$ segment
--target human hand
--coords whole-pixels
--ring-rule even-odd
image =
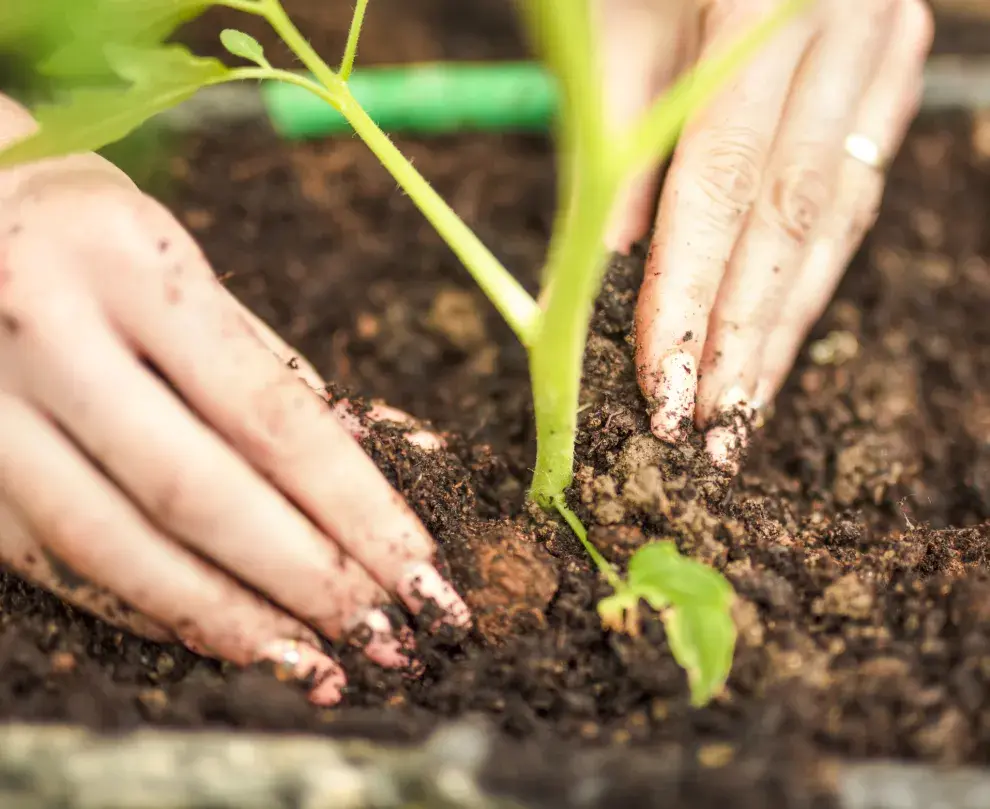
[[[394,593],[414,614],[433,599],[453,625],[470,621],[466,606],[431,564],[435,546],[422,525],[353,439],[363,424],[346,406],[332,410],[318,394],[325,386],[310,366],[289,370],[293,351],[224,290],[192,239],[171,216],[107,162],[89,153],[0,172],[0,562],[82,608],[156,640],[178,640],[199,652],[244,665],[264,659],[313,686],[311,698],[322,705],[339,701],[346,676],[324,651],[319,636],[337,640],[357,630],[370,639],[364,653],[390,668],[408,665],[409,628],[394,630],[381,607]],[[35,126],[28,113],[0,96],[0,144],[21,137]],[[385,409],[378,417],[402,421],[402,415]],[[421,432],[410,436],[422,444],[437,439]]]
[[[652,431],[663,440],[678,441],[693,422],[707,431],[706,446],[716,463],[734,472],[751,423],[778,392],[810,327],[821,315],[851,258],[874,221],[883,191],[885,165],[897,150],[920,102],[924,65],[933,37],[932,15],[923,0],[820,0],[775,37],[684,130],[664,183],[636,316],[637,360],[641,387],[652,408]],[[607,103],[617,127],[630,123],[676,76],[700,57],[730,41],[775,7],[776,0],[602,0]],[[609,234],[609,248],[624,252],[650,229],[659,177],[653,172],[631,181],[617,207]]]

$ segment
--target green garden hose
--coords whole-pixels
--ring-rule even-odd
[[[510,62],[494,64],[446,63],[358,69],[350,78],[349,85],[355,98],[383,130],[427,134],[462,131],[545,130],[556,105],[556,91],[553,80],[538,63]],[[288,139],[319,137],[351,131],[347,121],[325,102],[301,87],[281,82],[265,82],[261,88],[261,96],[269,118],[278,134]]]
[[[384,131],[397,134],[438,135],[470,131],[509,132],[545,132],[550,126],[558,103],[555,81],[538,62],[463,63],[442,63],[358,68],[349,80],[353,95]],[[164,116],[169,127],[180,130],[224,129],[243,122],[267,119],[282,139],[295,140],[351,135],[349,124],[336,110],[303,88],[281,82],[266,82],[259,86],[225,85],[205,90]],[[923,106],[926,110],[951,109],[990,109],[990,57],[934,57],[926,67]]]

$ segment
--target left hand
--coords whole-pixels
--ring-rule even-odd
[[[901,142],[920,102],[925,61],[933,38],[932,14],[923,0],[819,0],[783,30],[687,125],[674,155],[661,197],[637,312],[637,359],[641,387],[652,408],[652,430],[661,440],[680,440],[693,421],[707,432],[707,449],[716,463],[734,472],[752,419],[776,396],[808,331],[825,308],[846,267],[875,218],[884,185],[884,169]],[[738,36],[776,6],[776,0],[601,0],[607,97],[615,126],[626,125],[693,62]],[[609,234],[609,248],[625,252],[649,231],[656,200],[657,175],[634,178],[619,201]]]

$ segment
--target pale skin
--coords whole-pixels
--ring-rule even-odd
[[[130,631],[241,665],[269,659],[312,685],[311,700],[329,706],[340,700],[347,675],[321,644],[362,630],[367,656],[384,667],[408,667],[409,629],[393,627],[381,607],[395,601],[415,615],[432,599],[450,625],[467,626],[469,610],[434,565],[434,540],[354,440],[367,426],[346,405],[328,406],[318,373],[222,287],[198,247],[173,217],[114,167],[95,155],[78,155],[0,172],[0,562],[68,601]],[[917,106],[923,63],[931,42],[931,20],[921,0],[822,0],[816,12],[791,25],[684,133],[656,209],[657,181],[652,174],[632,183],[617,208],[607,242],[621,251],[656,226],[636,322],[641,382],[657,437],[677,441],[692,421],[704,430],[730,405],[751,413],[770,402],[874,216],[883,186],[882,174],[846,156],[841,145],[850,131],[864,134],[893,155]],[[702,9],[687,0],[607,0],[603,22],[607,93],[616,123],[628,121],[701,53],[768,9],[771,0],[715,0]],[[0,96],[0,144],[20,138],[35,126],[29,113]],[[731,468],[746,431],[710,428],[707,447],[717,461]],[[400,412],[379,406],[370,416],[406,424],[408,440],[429,452],[443,442]]]
[[[934,36],[930,10],[922,0],[821,0],[780,34],[687,126],[674,155],[657,205],[657,174],[649,173],[631,183],[619,205],[608,236],[609,247],[623,252],[654,227],[636,318],[637,358],[642,391],[651,404],[653,433],[665,441],[678,441],[693,424],[706,432],[706,445],[714,461],[734,473],[753,423],[779,392],[807,333],[825,308],[847,265],[874,220],[884,185],[883,172],[851,158],[843,148],[847,135],[864,135],[887,161],[897,151],[920,102],[924,64]],[[774,0],[602,0],[608,96],[617,126],[629,121],[698,56],[739,35],[775,5]]]

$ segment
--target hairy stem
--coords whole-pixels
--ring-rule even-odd
[[[340,111],[357,133],[418,207],[457,256],[524,345],[529,345],[540,320],[541,313],[535,301],[401,153],[348,92]]]
[[[291,20],[278,0],[260,0],[264,5],[263,15],[278,35],[316,79],[334,94],[346,90],[344,83],[317,53]]]
[[[342,81],[347,81],[352,71],[356,56],[359,39],[366,10],[369,0],[357,0],[349,31],[344,54],[338,74]]]
[[[618,186],[606,142],[602,99],[589,4],[561,4],[553,0],[531,0],[523,6],[530,32],[560,85],[561,106],[558,127],[559,191],[562,202],[546,265],[541,296],[545,311],[538,335],[529,352],[537,431],[537,460],[530,497],[547,509],[558,503],[572,479],[583,356],[592,309],[607,257],[603,235]]]
[[[583,171],[575,179],[570,207],[551,247],[547,270],[545,311],[539,333],[531,347],[530,364],[537,431],[537,460],[530,496],[544,508],[550,508],[572,481],[583,359],[592,309],[607,258],[602,236],[615,192],[614,183],[593,162],[583,164]]]
[[[333,72],[312,48],[288,17],[278,0],[265,0],[264,15],[276,32],[322,86],[306,79],[292,81],[310,90],[341,112],[355,131],[429,221],[463,264],[524,345],[529,346],[541,320],[541,312],[536,302],[402,154],[353,97],[342,77]],[[284,72],[273,71],[271,77],[289,81]]]

